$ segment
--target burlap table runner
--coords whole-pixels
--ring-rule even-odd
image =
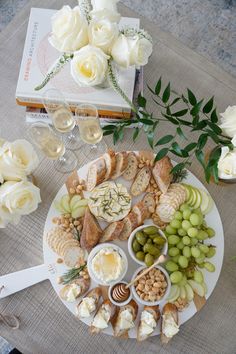
[[[235,325],[236,321],[236,264],[229,259],[236,253],[235,239],[236,221],[236,185],[221,186],[209,185],[209,190],[215,200],[223,221],[225,236],[225,255],[222,273],[216,288],[204,308],[183,326],[180,332],[167,347],[162,347],[158,337],[154,337],[139,345],[135,340],[120,340],[104,335],[90,336],[87,327],[75,318],[63,305],[47,281],[0,301],[0,312],[13,313],[21,318],[21,326],[19,330],[9,332],[0,322],[0,334],[26,354],[94,354],[127,353],[131,354],[139,352],[148,353],[186,353],[207,354],[236,353]],[[161,74],[166,81],[171,81],[176,89],[180,91],[188,86],[201,97],[209,97],[214,93],[220,112],[230,105],[236,104],[236,81],[214,65],[185,47],[168,34],[162,32],[148,21],[142,18],[142,24],[154,37],[154,53],[149,63],[145,68],[145,82],[152,86]],[[36,172],[36,177],[41,190],[42,202],[37,212],[23,219],[17,227],[12,226],[0,231],[0,275],[39,264],[43,262],[42,245],[42,233],[48,209],[56,193],[65,180],[65,176],[54,172],[52,162],[43,158]],[[27,26],[30,7],[61,8],[63,1],[32,0],[0,35],[0,132],[3,137],[10,140],[25,136],[24,109],[15,104],[15,91]],[[116,149],[142,149],[147,147],[144,139],[140,139],[135,145],[131,142],[130,131],[127,130],[124,143],[118,145]],[[196,163],[190,169],[203,181],[202,172]],[[121,5],[122,14],[135,17],[135,14]],[[112,145],[111,140],[107,139],[108,144]],[[167,128],[162,126],[161,132]],[[75,4],[71,1],[65,2]]]

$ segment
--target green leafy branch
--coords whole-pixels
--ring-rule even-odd
[[[158,161],[170,153],[183,160],[173,168],[172,173],[179,176],[183,175],[185,168],[191,165],[193,158],[196,158],[201,165],[204,171],[206,181],[209,182],[212,175],[216,183],[218,182],[218,163],[221,153],[221,146],[227,146],[233,150],[231,139],[223,134],[221,129],[218,125],[218,116],[217,111],[214,105],[214,96],[207,100],[202,99],[198,100],[192,91],[188,88],[186,93],[180,94],[171,89],[170,83],[163,88],[162,80],[160,77],[154,89],[147,87],[153,95],[153,99],[159,109],[158,116],[154,117],[153,113],[149,113],[146,107],[148,102],[145,97],[139,95],[137,104],[138,108],[133,109],[134,113],[133,119],[114,125],[109,125],[104,127],[104,135],[108,135],[113,134],[113,140],[114,144],[118,141],[123,139],[124,134],[123,129],[133,123],[142,123],[149,144],[152,149],[160,148],[156,155],[155,160]],[[175,126],[175,133],[162,136],[158,140],[154,141],[156,137],[156,132],[158,125],[163,121]],[[207,159],[204,151],[208,141],[212,141],[215,146]],[[133,136],[134,142],[138,138],[141,128],[137,127],[134,131]],[[197,139],[193,142],[192,132],[196,132],[199,134]],[[182,107],[177,109],[176,104]]]

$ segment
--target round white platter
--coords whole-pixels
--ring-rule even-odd
[[[224,239],[223,228],[220,216],[215,203],[211,211],[205,218],[208,225],[216,230],[216,236],[206,243],[214,244],[217,248],[216,254],[210,261],[215,264],[216,269],[214,273],[210,273],[204,270],[203,271],[208,290],[205,298],[208,299],[212,293],[217,283],[220,273],[222,267],[224,251]],[[51,284],[59,297],[59,292],[63,285],[59,285],[57,282],[57,278],[65,273],[68,269],[65,265],[56,263],[58,256],[48,247],[44,237],[43,246],[44,260],[45,264],[52,264],[55,271],[50,277]],[[134,272],[140,265],[135,262],[129,255],[128,250],[127,241],[112,241],[121,247],[127,255],[129,264],[127,273],[124,280],[128,281],[131,279]],[[184,311],[179,313],[179,321],[180,325],[189,320],[197,311],[193,300]],[[44,235],[56,225],[52,223],[53,217],[60,216],[53,203],[52,203],[47,216],[44,231]],[[185,182],[199,188],[206,189],[202,183],[189,171]],[[131,329],[129,332],[129,338],[137,338],[137,326],[143,306],[139,303],[139,312],[136,321],[136,328]],[[89,163],[78,170],[79,177],[86,179]],[[60,298],[66,307],[75,315],[75,308],[79,300],[73,303],[65,302]],[[67,191],[66,187],[64,184],[58,192],[54,200],[59,200]],[[116,180],[126,186],[129,189],[132,184],[121,177]],[[113,336],[113,330],[110,324],[109,327],[102,332]],[[152,335],[156,335],[160,334],[160,320],[157,327]],[[137,198],[132,198],[132,205],[142,198],[142,195]],[[85,324],[90,325],[92,318],[82,320]],[[91,281],[90,289],[91,289],[97,286],[96,282]],[[145,220],[145,224],[151,224],[152,220]],[[106,223],[102,222],[100,226],[105,227]],[[89,192],[85,192],[85,197],[89,196]],[[161,310],[164,304],[164,303],[159,304]]]

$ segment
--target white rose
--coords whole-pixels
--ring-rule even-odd
[[[88,44],[88,24],[86,19],[85,19],[78,6],[72,9],[68,6],[63,6],[56,14],[52,16],[52,33],[49,39],[50,44],[58,50],[62,52],[73,52],[78,50],[82,47]]]
[[[235,149],[231,150],[226,146],[223,146],[221,149],[221,155],[219,160],[218,163],[219,177],[223,178],[232,177],[236,177],[236,134],[232,140],[232,143]]]
[[[88,36],[89,34],[89,41],[91,45],[101,48],[105,53],[109,54],[111,50],[113,42],[115,41],[118,36],[119,30],[117,24],[113,22],[113,23],[106,19],[102,20],[92,20],[89,25]]]
[[[89,45],[84,47],[77,52],[74,56],[71,62],[71,72],[72,76],[77,83],[81,86],[93,86],[101,84],[106,78],[107,71],[108,67],[108,61],[109,57],[99,48]]]
[[[12,216],[6,207],[5,207],[1,205],[0,206],[0,228],[5,228],[10,221],[12,221]],[[18,219],[17,222],[19,219],[18,217]]]
[[[23,139],[20,139],[13,142],[5,142],[0,149],[0,173],[4,180],[20,180],[24,179],[26,175],[28,175],[38,166],[39,162],[37,155],[32,145],[27,141]]]
[[[225,112],[220,114],[221,116],[221,123],[220,127],[224,133],[228,136],[233,138],[236,134],[236,106],[229,106],[225,111]]]
[[[153,49],[151,42],[145,38],[140,38],[136,35],[135,38],[127,37],[123,34],[120,34],[116,41],[114,43],[111,52],[111,54],[116,63],[121,66],[126,68],[133,65],[137,66],[141,66],[146,65],[151,54]]]
[[[9,213],[13,215],[13,219],[15,216],[16,218],[22,215],[27,215],[31,213],[37,209],[38,205],[41,201],[39,188],[35,186],[30,182],[26,181],[17,182],[9,181],[0,186],[0,204],[9,211]]]
[[[117,10],[117,5],[118,0],[93,0],[91,1],[93,9],[90,13],[91,17],[97,19],[107,19],[111,21],[112,22],[119,22],[121,17]]]

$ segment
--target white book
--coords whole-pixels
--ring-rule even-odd
[[[67,101],[72,107],[82,103],[88,103],[96,105],[101,115],[106,115],[124,117],[129,117],[131,112],[130,106],[125,102],[123,98],[110,87],[106,88],[86,87],[79,87],[70,74],[70,65],[68,62],[65,66],[44,88],[39,91],[33,89],[40,84],[53,63],[57,60],[61,53],[51,46],[48,40],[51,29],[51,18],[55,10],[32,8],[30,15],[25,43],[21,65],[16,92],[16,99],[18,104],[33,107],[42,107],[42,96],[45,91],[51,88],[56,88],[62,91]],[[119,85],[131,101],[133,97],[135,78],[135,67],[125,69],[119,69],[118,75],[119,79]],[[131,18],[122,18],[120,22],[120,29],[129,26],[135,28],[139,28],[139,19]]]

